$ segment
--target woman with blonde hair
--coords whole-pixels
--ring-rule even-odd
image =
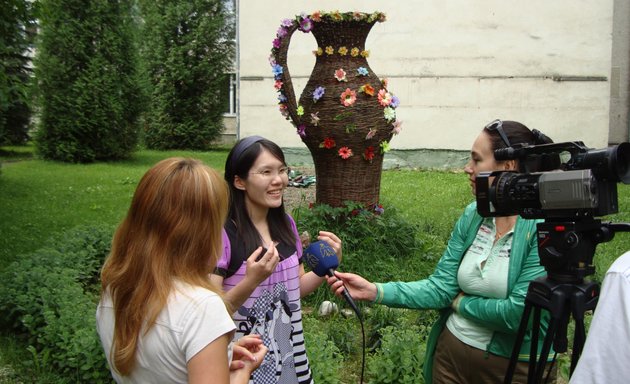
[[[115,233],[111,252],[102,269],[102,295],[96,314],[98,331],[114,378],[117,382],[204,383],[245,383],[264,357],[266,350],[259,337],[254,336],[230,346],[235,327],[222,299],[221,290],[210,282],[209,276],[222,252],[221,230],[227,214],[229,193],[225,182],[218,173],[194,159],[170,158],[159,162],[143,176],[134,194],[129,211]],[[230,366],[231,353],[235,356]]]

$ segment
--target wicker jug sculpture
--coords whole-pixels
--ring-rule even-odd
[[[274,40],[270,60],[278,94],[280,112],[293,124],[312,155],[316,173],[316,202],[339,207],[347,201],[359,202],[370,208],[378,206],[383,156],[388,150],[391,137],[400,131],[401,122],[396,120],[395,108],[400,104],[398,98],[388,91],[386,80],[380,80],[366,62],[370,52],[365,49],[365,41],[374,23],[385,21],[384,13],[343,12],[316,12],[310,15],[302,15],[283,21]],[[291,37],[296,30],[313,33],[318,44],[315,67],[297,103],[287,64],[287,55]]]

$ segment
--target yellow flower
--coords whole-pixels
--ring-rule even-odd
[[[327,46],[325,49],[326,54],[331,55],[334,53],[334,50],[332,46]]]
[[[299,105],[296,111],[296,112],[298,116],[302,116],[304,114],[304,110],[303,106]]]
[[[365,50],[361,51],[360,55],[365,58],[369,57],[369,52],[370,54],[369,50]]]
[[[338,49],[338,53],[343,56],[345,56],[347,54],[348,50],[345,46],[343,46]]]
[[[355,47],[351,49],[350,53],[352,57],[356,57],[358,56],[360,52],[358,48],[356,47]]]
[[[320,47],[318,47],[316,51],[315,50],[315,54],[318,56],[321,56],[323,53],[323,49]]]

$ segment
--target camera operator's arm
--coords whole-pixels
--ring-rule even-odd
[[[524,301],[529,284],[533,279],[545,275],[545,270],[540,264],[537,245],[535,220],[523,220],[519,218],[513,234],[509,277],[508,284],[508,296],[504,299],[493,299],[485,297],[470,295],[463,295],[456,300],[453,307],[459,313],[465,317],[481,323],[489,329],[506,333],[517,333],[524,308]]]

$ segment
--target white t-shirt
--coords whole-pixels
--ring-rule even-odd
[[[617,259],[608,270],[604,278],[600,295],[591,323],[581,356],[569,384],[603,383],[610,384],[630,382],[630,250]]]
[[[235,326],[221,298],[215,293],[204,288],[191,286],[177,281],[166,305],[156,319],[156,323],[147,334],[140,337],[136,357],[136,365],[130,376],[121,376],[112,369],[112,377],[119,383],[188,383],[187,363],[192,357],[217,338],[234,330]],[[115,320],[111,297],[106,293],[98,306],[96,314],[97,328],[107,359],[111,367],[110,354],[113,337]],[[231,356],[231,348],[227,353]]]

